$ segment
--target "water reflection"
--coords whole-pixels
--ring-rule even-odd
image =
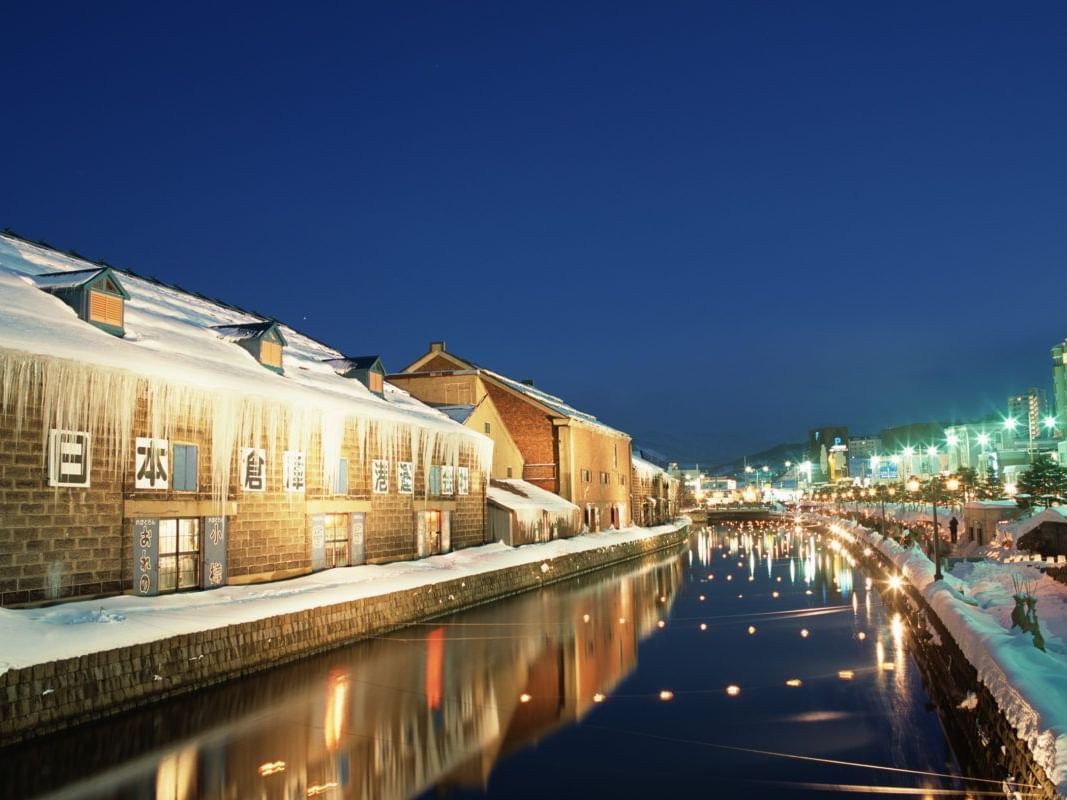
[[[638,644],[669,616],[684,570],[677,554],[654,558],[402,631],[201,695],[0,755],[0,795],[29,796],[51,789],[63,797],[258,798],[356,797],[404,798],[434,786],[483,787],[496,760],[583,718],[637,665]],[[56,760],[56,749],[79,752],[77,759]]]
[[[965,796],[935,714],[929,713],[903,621],[886,608],[847,552],[809,529],[748,524],[698,531],[684,557],[667,554],[446,618],[56,738],[17,752],[0,753],[0,795],[21,797],[53,791],[57,797],[264,798],[397,798],[433,793],[457,797],[662,796],[773,797],[928,790]]]

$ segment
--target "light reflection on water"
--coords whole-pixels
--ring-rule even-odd
[[[13,754],[0,753],[0,795],[7,783],[17,797],[57,789],[63,797],[270,798],[345,797],[402,798],[422,793],[510,797],[694,794],[749,798],[855,793],[857,787],[959,788],[952,779],[907,772],[950,773],[957,771],[934,714],[929,712],[900,618],[891,616],[847,555],[804,530],[733,526],[694,534],[685,557],[663,555],[419,626],[80,731]],[[742,598],[726,579],[728,574],[746,586]],[[875,771],[863,765],[893,766],[906,772]]]

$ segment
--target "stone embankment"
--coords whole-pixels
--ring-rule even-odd
[[[8,745],[272,667],[362,639],[554,583],[658,551],[679,547],[687,541],[689,526],[682,524],[657,535],[613,544],[605,533],[605,546],[428,585],[260,619],[10,670],[0,674],[0,745]]]

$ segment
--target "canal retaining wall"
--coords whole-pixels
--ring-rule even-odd
[[[0,675],[0,746],[8,745],[272,667],[379,634],[554,583],[661,550],[680,547],[688,539],[688,525],[655,536],[615,544],[429,585],[187,634],[7,671]]]
[[[976,667],[971,664],[948,629],[917,588],[906,581],[899,592],[882,592],[882,598],[888,607],[901,614],[911,635],[912,652],[920,669],[928,694],[938,711],[945,731],[961,762],[980,769],[990,781],[1010,778],[1015,790],[1028,797],[1053,799],[1062,797],[1024,740],[1020,737],[991,692],[980,680]],[[877,549],[855,543],[843,542],[872,579],[884,581],[899,572],[893,562]]]

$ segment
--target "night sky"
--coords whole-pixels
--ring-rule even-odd
[[[677,458],[714,460],[801,438],[816,424],[848,424],[856,433],[924,419],[964,417],[1004,408],[1008,393],[1050,384],[1049,347],[1067,335],[1067,3],[918,2],[468,3],[256,4],[244,11],[189,4],[9,4],[0,23],[2,185],[0,226],[272,315],[351,354],[378,353],[397,371],[438,338],[463,357],[546,388]]]

